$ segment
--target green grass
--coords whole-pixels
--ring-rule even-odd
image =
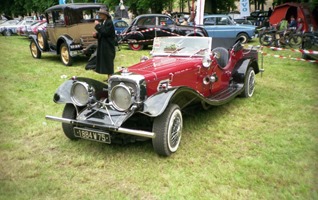
[[[82,140],[75,142],[68,140],[63,134],[60,123],[45,120],[45,114],[60,116],[64,105],[57,105],[52,100],[53,95],[58,86],[65,80],[60,76],[84,76],[102,80],[106,77],[84,69],[87,59],[81,58],[76,60],[73,67],[64,67],[57,56],[43,53],[42,59],[33,59],[29,51],[29,41],[21,37],[0,37],[0,81],[2,91],[0,95],[0,199],[156,199],[318,199],[318,167],[318,96],[317,87],[318,64],[264,56],[265,72],[262,77],[258,74],[255,94],[251,99],[237,98],[224,106],[214,107],[207,111],[193,111],[185,115],[183,137],[178,152],[168,158],[163,158],[156,155],[152,148],[151,141],[125,145],[108,145]],[[138,62],[141,55],[149,55],[150,49],[137,52],[124,48],[116,55],[115,66],[126,66]],[[268,52],[293,57],[300,57],[299,53],[288,51],[273,52],[267,48],[263,50]]]

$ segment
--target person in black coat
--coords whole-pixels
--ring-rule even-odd
[[[98,39],[97,53],[96,72],[102,74],[107,74],[107,78],[105,81],[114,73],[114,69],[115,49],[115,31],[113,23],[110,15],[105,9],[101,9],[97,12],[101,20],[95,20],[95,30],[98,31],[93,33],[93,36]]]

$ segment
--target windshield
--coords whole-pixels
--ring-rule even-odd
[[[210,37],[195,37],[190,36],[186,37],[157,37],[154,39],[153,46],[152,55],[155,56],[203,56],[210,53],[212,44],[212,38]]]

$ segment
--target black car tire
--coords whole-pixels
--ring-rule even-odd
[[[33,40],[31,40],[30,45],[30,50],[32,57],[37,59],[41,58],[41,52],[40,50],[35,43],[35,41]]]
[[[245,75],[244,82],[244,89],[242,93],[241,94],[242,97],[249,98],[253,96],[255,88],[255,72],[253,68],[251,67],[249,67]]]
[[[60,56],[61,60],[65,66],[71,66],[73,62],[73,58],[71,57],[69,49],[67,45],[68,44],[62,43],[60,47]]]
[[[248,42],[249,40],[249,36],[245,33],[241,33],[237,36],[237,40],[241,38],[242,38],[242,43],[244,44]]]
[[[71,104],[66,104],[63,111],[62,117],[64,118],[71,119],[75,119],[76,117],[76,108]],[[71,124],[62,123],[62,127],[63,131],[66,136],[67,137],[71,140],[76,140],[79,139],[75,137],[73,129],[75,127]]]
[[[8,29],[9,30],[5,30],[4,35],[7,36],[12,36],[12,31]]]
[[[144,47],[144,45],[143,44],[133,43],[131,44],[129,44],[129,48],[132,50],[138,51],[143,49]]]
[[[183,124],[183,120],[181,111],[179,106],[175,104],[170,104],[162,114],[156,118],[155,119],[153,125],[153,132],[157,135],[152,140],[153,147],[156,153],[162,156],[169,156],[173,153],[176,152],[179,146],[181,139],[182,130]]]
[[[37,41],[39,46],[42,51],[46,50],[47,48],[48,50],[48,43],[46,33],[42,31],[39,31],[37,34]]]

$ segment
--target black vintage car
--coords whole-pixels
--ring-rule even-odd
[[[200,27],[188,26],[184,26],[178,25],[174,22],[170,16],[162,14],[146,14],[137,16],[128,28],[122,32],[121,37],[118,44],[128,44],[129,48],[133,50],[139,50],[143,49],[146,45],[152,45],[154,37],[171,36],[197,36],[204,37],[208,35],[204,28]]]

